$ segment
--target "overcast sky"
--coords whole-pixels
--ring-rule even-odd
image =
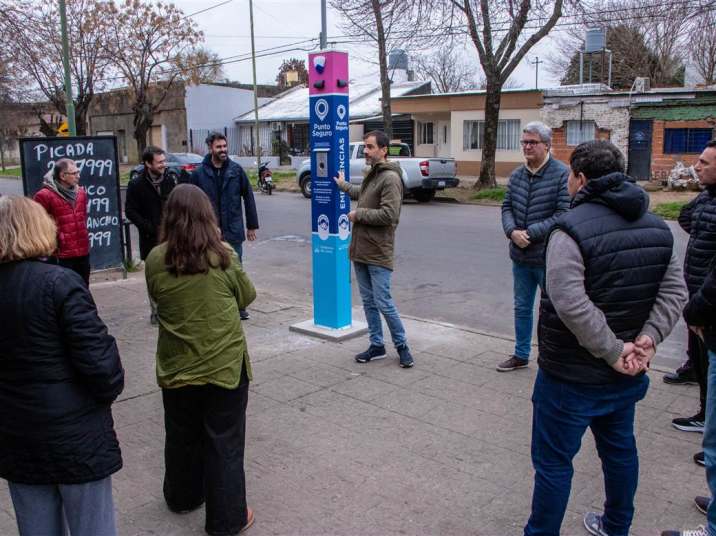
[[[228,3],[192,17],[205,36],[206,46],[223,58],[246,54],[250,59],[227,64],[222,67],[227,78],[245,83],[252,82],[250,54],[251,50],[248,0],[233,0]],[[320,0],[255,0],[253,3],[257,54],[268,49],[314,38],[320,33]],[[372,57],[377,59],[377,51],[364,46],[343,44],[335,48],[350,52],[350,78],[374,77],[378,81],[378,66],[360,58]],[[273,84],[282,61],[291,57],[306,58],[309,52],[305,50],[295,50],[257,59],[257,78],[259,83]],[[542,59],[549,53],[551,43],[549,37],[533,49],[511,77],[524,88],[533,88],[535,83],[535,69],[527,62],[538,56]],[[220,3],[223,0],[174,0],[175,4],[187,14],[193,13]],[[329,7],[327,19],[329,39],[343,37],[340,27],[340,16]],[[558,85],[558,81],[553,79],[543,64],[540,64],[539,83],[541,88]],[[478,63],[475,47],[470,44],[465,49],[465,57]],[[294,45],[298,48],[312,48],[313,42]]]

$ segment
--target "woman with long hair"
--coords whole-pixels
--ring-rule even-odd
[[[111,475],[123,466],[110,406],[124,387],[124,373],[115,341],[100,318],[88,288],[79,275],[62,267],[39,261],[55,252],[57,245],[57,226],[39,203],[23,197],[0,197],[0,372],[0,477],[7,480],[21,536],[52,535],[93,536],[112,536],[116,534]]]
[[[213,208],[207,196],[196,186],[183,184],[176,187],[168,198],[160,231],[160,244],[151,251],[146,260],[145,274],[150,297],[156,302],[159,330],[156,359],[158,384],[162,389],[166,428],[164,494],[168,507],[177,514],[194,510],[206,502],[206,532],[212,535],[231,535],[240,533],[253,524],[253,513],[246,503],[244,465],[245,421],[249,383],[252,377],[246,342],[238,311],[255,300],[255,291],[231,246],[223,242]]]

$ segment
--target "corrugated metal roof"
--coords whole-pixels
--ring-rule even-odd
[[[259,121],[263,122],[278,121],[308,121],[309,113],[309,89],[304,86],[298,86],[278,96],[271,102],[259,107]],[[349,88],[349,112],[351,120],[375,116],[381,114],[381,87],[373,81],[351,81]],[[411,82],[400,82],[391,84],[391,98],[399,97],[423,87],[431,82],[425,81],[415,81]],[[238,123],[249,123],[255,121],[254,110],[233,119]]]
[[[698,120],[702,120],[712,118],[716,118],[716,103],[708,104],[701,104],[696,102],[692,102],[687,105],[673,106],[642,106],[634,108],[631,113],[631,117],[637,119],[653,119],[669,121]]]

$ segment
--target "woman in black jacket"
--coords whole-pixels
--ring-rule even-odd
[[[79,275],[65,268],[40,262],[39,258],[50,256],[56,247],[56,226],[40,205],[27,198],[3,196],[0,200],[0,367],[0,474],[8,483],[21,536],[70,534],[74,536],[112,536],[116,534],[110,475],[121,469],[122,461],[110,407],[124,387],[124,374],[115,341],[99,317],[92,296]]]

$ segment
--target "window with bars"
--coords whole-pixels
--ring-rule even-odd
[[[690,153],[697,154],[703,151],[707,142],[711,140],[713,135],[713,130],[709,128],[666,128],[664,131],[664,154],[683,154]]]
[[[576,146],[584,142],[595,140],[596,126],[595,121],[589,120],[570,120],[566,122],[567,145],[572,146]]]
[[[499,120],[497,132],[497,150],[517,150],[520,146],[520,141],[521,127],[519,119],[511,120]],[[484,121],[464,121],[463,126],[463,150],[482,149],[484,144]]]
[[[418,144],[433,144],[433,123],[431,122],[426,123],[418,122]]]

